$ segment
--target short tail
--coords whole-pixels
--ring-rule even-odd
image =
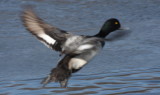
[[[44,77],[44,80],[40,83],[44,85],[42,86],[45,87],[48,83],[53,82],[59,82],[62,88],[63,87],[67,87],[68,79],[69,79],[71,75],[71,71],[70,70],[58,67],[57,67],[53,69],[52,68],[51,74],[50,72],[50,76],[49,74],[45,79]]]

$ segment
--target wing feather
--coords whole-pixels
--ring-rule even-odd
[[[61,51],[61,46],[67,38],[68,37],[72,35],[73,34],[68,33],[65,31],[57,28],[46,23],[39,17],[34,13],[32,9],[27,9],[23,12],[22,17],[22,19],[23,23],[27,30],[35,36],[43,43],[49,47],[57,51]]]

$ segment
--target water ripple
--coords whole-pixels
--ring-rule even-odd
[[[75,95],[84,95],[88,94],[97,95],[115,95],[128,94],[132,94],[137,93],[135,94],[146,93],[160,93],[160,68],[148,68],[150,69],[125,70],[102,73],[94,74],[86,75],[88,74],[79,74],[75,75],[70,79],[68,88],[59,88],[59,84],[53,83],[50,84],[46,87],[41,87],[43,86],[39,84],[42,79],[43,78],[31,79],[24,80],[8,81],[0,81],[0,95],[21,95],[23,92],[23,95],[27,94],[42,95],[46,95],[57,94],[64,95],[62,94]]]

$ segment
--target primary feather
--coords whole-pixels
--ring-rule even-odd
[[[34,13],[31,9],[28,9],[24,11],[22,16],[22,20],[26,29],[30,31],[30,33],[32,33],[34,35],[42,42],[46,45],[54,50],[59,51],[61,51],[61,48],[65,40],[70,36],[72,36],[72,34],[71,33],[67,33],[66,31],[59,29],[46,23]]]

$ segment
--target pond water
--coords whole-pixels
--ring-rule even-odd
[[[20,0],[1,0],[0,3],[0,95],[159,95],[160,93],[160,38],[160,23],[159,19],[160,13],[160,0],[88,0]],[[20,18],[24,5],[32,5],[39,16],[47,22],[60,28],[75,33],[75,34],[92,35],[96,34],[100,29],[105,20],[112,18],[118,18],[123,26],[131,29],[127,31],[117,31],[107,37],[111,39],[117,32],[121,33],[126,32],[130,34],[121,38],[117,38],[116,40],[107,42],[102,52],[81,70],[73,75],[69,81],[68,88],[60,88],[58,83],[51,83],[45,87],[40,84],[41,80],[48,74],[50,73],[50,70],[56,66],[59,59],[58,53],[53,51],[42,44],[34,37],[25,30]]]

